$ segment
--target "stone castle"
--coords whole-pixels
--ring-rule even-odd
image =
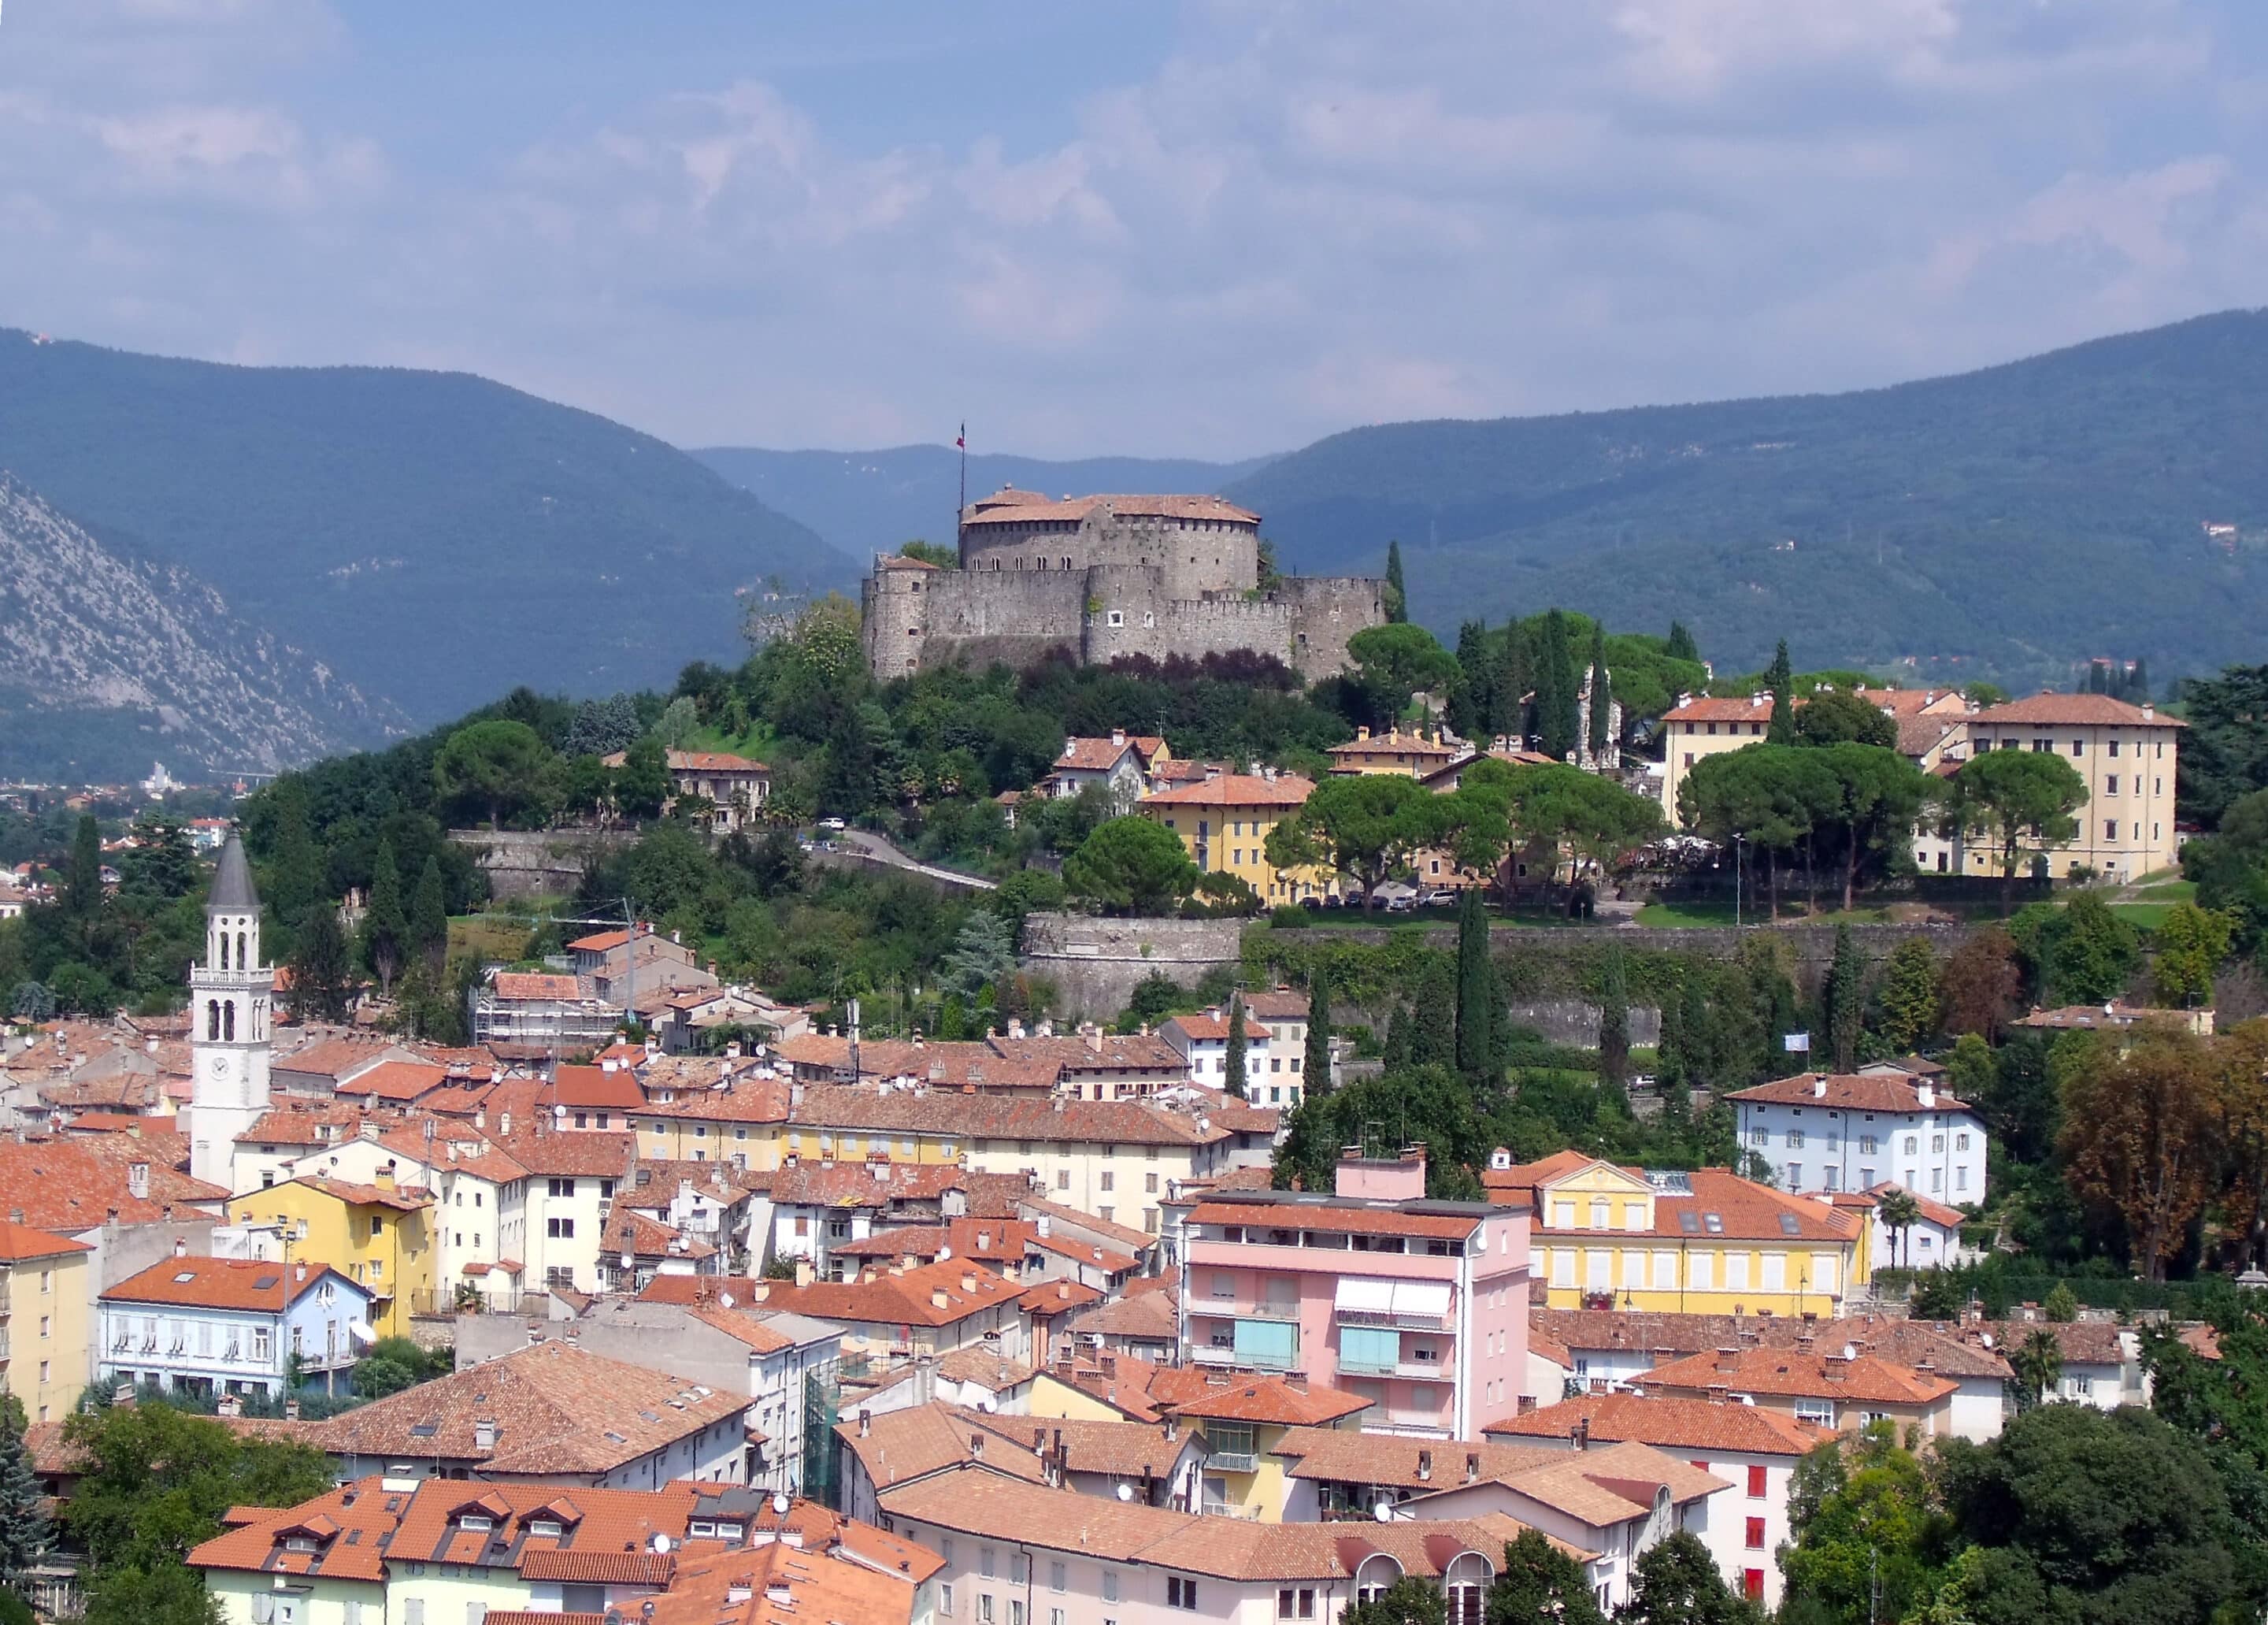
[[[1211,496],[1088,496],[1057,499],[1005,488],[968,506],[960,518],[958,571],[896,556],[880,558],[863,587],[864,638],[871,671],[885,678],[952,665],[1026,667],[1058,652],[1094,665],[1138,654],[1156,659],[1248,652],[1275,655],[1311,682],[1346,668],[1350,638],[1386,620],[1382,579],[1280,577],[1261,587],[1259,515]]]

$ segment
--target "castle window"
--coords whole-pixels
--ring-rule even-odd
[[[219,1037],[220,1023],[219,1004],[217,1001],[209,1001],[208,1008],[207,1036],[208,1041],[217,1040]]]
[[[1113,627],[1123,626],[1124,622],[1123,611],[1112,610],[1108,612],[1108,624]]]
[[[1062,560],[1062,569],[1067,572],[1073,568],[1071,557],[1064,556]]]
[[[991,562],[993,571],[997,572],[1002,568],[1000,558],[995,557]]]
[[[228,934],[225,930],[218,937],[218,968],[225,971],[230,968],[230,945]]]
[[[237,968],[240,970],[246,970],[250,968],[247,948],[247,937],[246,933],[239,931],[236,938],[236,949]]]
[[[235,1018],[233,1000],[223,1004],[223,1037],[225,1040],[233,1041],[235,1038]]]
[[[1048,567],[1048,560],[1043,555],[1038,560],[1035,567],[1039,570],[1044,572]]]

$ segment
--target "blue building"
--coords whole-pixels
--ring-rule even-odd
[[[371,1291],[326,1264],[175,1256],[122,1281],[99,1295],[96,1369],[104,1381],[141,1383],[205,1397],[282,1393],[295,1355],[304,1385],[342,1391],[345,1374],[373,1341]]]

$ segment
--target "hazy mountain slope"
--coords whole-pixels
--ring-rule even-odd
[[[365,691],[394,698],[420,723],[460,713],[519,683],[583,692],[669,680],[688,659],[737,654],[738,590],[776,573],[797,584],[843,585],[856,572],[807,530],[659,439],[470,375],[370,368],[246,368],[149,357],[0,331],[0,464],[119,547],[188,568],[221,589],[239,615],[309,650]]]
[[[786,451],[724,447],[695,450],[691,454],[861,562],[917,537],[950,545],[954,539],[960,455],[952,447],[915,446],[865,452]],[[980,454],[968,459],[967,488],[971,499],[1007,484],[1053,493],[1191,491],[1211,492],[1265,464],[1263,459],[1222,464],[1196,461],[1105,457],[1056,462],[1003,454]]]
[[[324,664],[235,617],[221,594],[182,568],[120,558],[13,479],[0,475],[0,777],[117,777],[145,772],[155,757],[175,766],[267,771],[346,747],[373,742],[407,720],[390,706],[372,703]]]
[[[1416,616],[1450,635],[1462,617],[1526,613],[1556,602],[1650,631],[1682,617],[1720,664],[1756,667],[1785,634],[1800,666],[1911,661],[1917,676],[2047,676],[2085,654],[2145,655],[2160,676],[2260,656],[2257,619],[2268,564],[2268,314],[2232,313],[2101,341],[1974,373],[1840,395],[1769,399],[1488,422],[1409,423],[1350,431],[1278,460],[1233,484],[1226,494],[1262,512],[1281,552],[1308,570],[1376,566],[1389,537],[1403,541]],[[2235,536],[2208,536],[2206,524],[2235,524]]]

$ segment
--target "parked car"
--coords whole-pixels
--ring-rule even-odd
[[[1458,900],[1458,895],[1454,890],[1444,888],[1432,890],[1425,894],[1421,900],[1425,906],[1432,907],[1454,906]]]
[[[839,817],[828,817],[819,821],[817,827],[820,831],[834,833],[843,833],[847,828],[844,821]]]

